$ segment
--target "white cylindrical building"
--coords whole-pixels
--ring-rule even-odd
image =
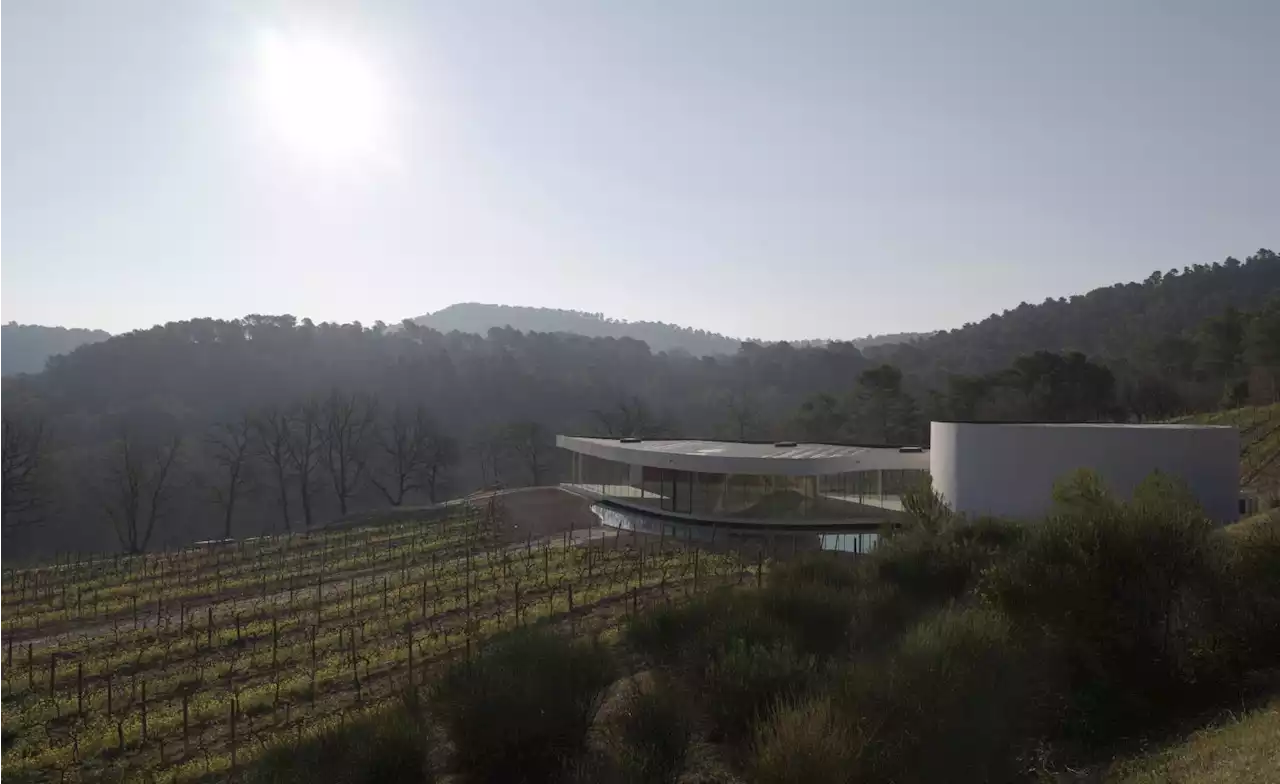
[[[1058,479],[1081,468],[1096,470],[1115,497],[1129,499],[1140,481],[1156,471],[1184,480],[1212,520],[1225,523],[1237,520],[1239,497],[1239,434],[1233,426],[932,422],[931,427],[930,471],[933,485],[955,511],[974,516],[988,515],[1018,519],[1037,519],[1051,509],[1053,486]]]

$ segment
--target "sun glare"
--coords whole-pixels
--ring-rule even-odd
[[[339,163],[378,154],[386,141],[389,108],[385,85],[376,69],[357,51],[333,41],[317,38],[299,38],[271,35],[263,38],[259,46],[256,85],[264,116],[273,133],[293,152],[319,162]]]

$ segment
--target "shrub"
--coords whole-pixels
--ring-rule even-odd
[[[872,555],[871,560],[880,579],[914,600],[935,607],[959,598],[976,586],[981,572],[998,558],[1018,547],[1023,539],[1023,526],[993,519],[981,519],[971,523],[957,518],[940,532],[934,533],[919,528],[885,537]]]
[[[584,749],[588,731],[605,687],[613,680],[613,666],[607,651],[596,644],[574,643],[545,628],[532,628],[513,633],[493,641],[475,661],[454,663],[436,685],[430,700],[454,745],[456,767],[474,779],[488,781],[546,781]]]
[[[1217,565],[1220,551],[1211,537],[1212,526],[1197,510],[1160,504],[1105,504],[1092,511],[1053,515],[1030,533],[1026,547],[988,571],[982,591],[987,598],[1027,629],[1046,629],[1059,642],[1071,666],[1077,728],[1087,736],[1102,737],[1149,724],[1182,701],[1206,673],[1205,664],[1197,655],[1210,628],[1212,595],[1221,592]]]
[[[246,780],[263,784],[309,784],[320,781],[344,784],[424,784],[433,780],[427,756],[427,730],[415,699],[407,699],[403,705],[391,710],[359,717],[344,725],[330,727],[296,745],[287,744],[271,748],[248,771]]]
[[[1057,480],[1053,486],[1054,513],[1060,515],[1090,515],[1114,510],[1116,504],[1100,475],[1092,469],[1078,469]]]
[[[856,780],[863,746],[862,740],[844,716],[835,709],[829,696],[816,696],[803,700],[780,703],[756,728],[753,745],[747,765],[752,780],[764,784],[791,784],[798,781],[807,784],[842,784]]]
[[[928,533],[937,533],[954,521],[955,516],[945,499],[933,486],[931,476],[927,476],[924,481],[909,488],[900,496],[903,508],[913,525]]]
[[[867,739],[858,766],[867,779],[906,781],[1010,781],[1020,769],[1020,761],[1053,712],[1044,660],[1018,643],[1006,619],[986,609],[948,608],[910,629],[890,656],[878,661],[856,663],[845,669],[839,689],[839,703],[856,727],[856,737]]]
[[[854,589],[865,583],[865,576],[858,567],[857,560],[838,553],[819,552],[806,554],[777,564],[770,570],[768,577],[768,587],[775,589],[805,586],[819,586],[837,589]]]
[[[1252,524],[1241,534],[1224,533],[1222,537],[1224,550],[1222,583],[1228,586],[1226,593],[1229,604],[1222,611],[1222,637],[1227,638],[1239,668],[1274,666],[1280,659],[1280,518],[1274,517]]]
[[[637,617],[628,627],[627,640],[633,649],[662,665],[679,667],[696,673],[719,651],[735,643],[770,645],[786,641],[790,635],[787,626],[771,613],[759,592],[723,589],[700,597],[682,605],[656,608]]]
[[[753,725],[775,702],[802,694],[819,676],[814,658],[799,654],[787,643],[764,645],[735,640],[725,649],[717,653],[703,673],[703,694],[714,738],[735,741],[743,739]]]
[[[637,784],[658,784],[675,781],[681,770],[693,733],[692,708],[674,686],[664,679],[659,679],[646,688],[633,686],[611,728],[611,740],[616,752],[622,779]]]

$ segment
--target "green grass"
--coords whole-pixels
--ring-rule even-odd
[[[1280,698],[1236,720],[1198,731],[1183,741],[1148,755],[1114,764],[1104,779],[1113,784],[1271,784],[1280,779]]]

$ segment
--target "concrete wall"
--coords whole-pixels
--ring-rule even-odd
[[[1115,495],[1128,499],[1141,481],[1156,469],[1185,481],[1213,520],[1226,523],[1237,519],[1239,488],[1239,437],[1235,428],[1173,425],[1104,425],[968,423],[932,422],[931,427],[930,469],[934,486],[955,510],[971,515],[990,515],[1029,520],[1043,516],[1051,506],[1053,484],[1061,477],[1083,467],[1097,471]]]

